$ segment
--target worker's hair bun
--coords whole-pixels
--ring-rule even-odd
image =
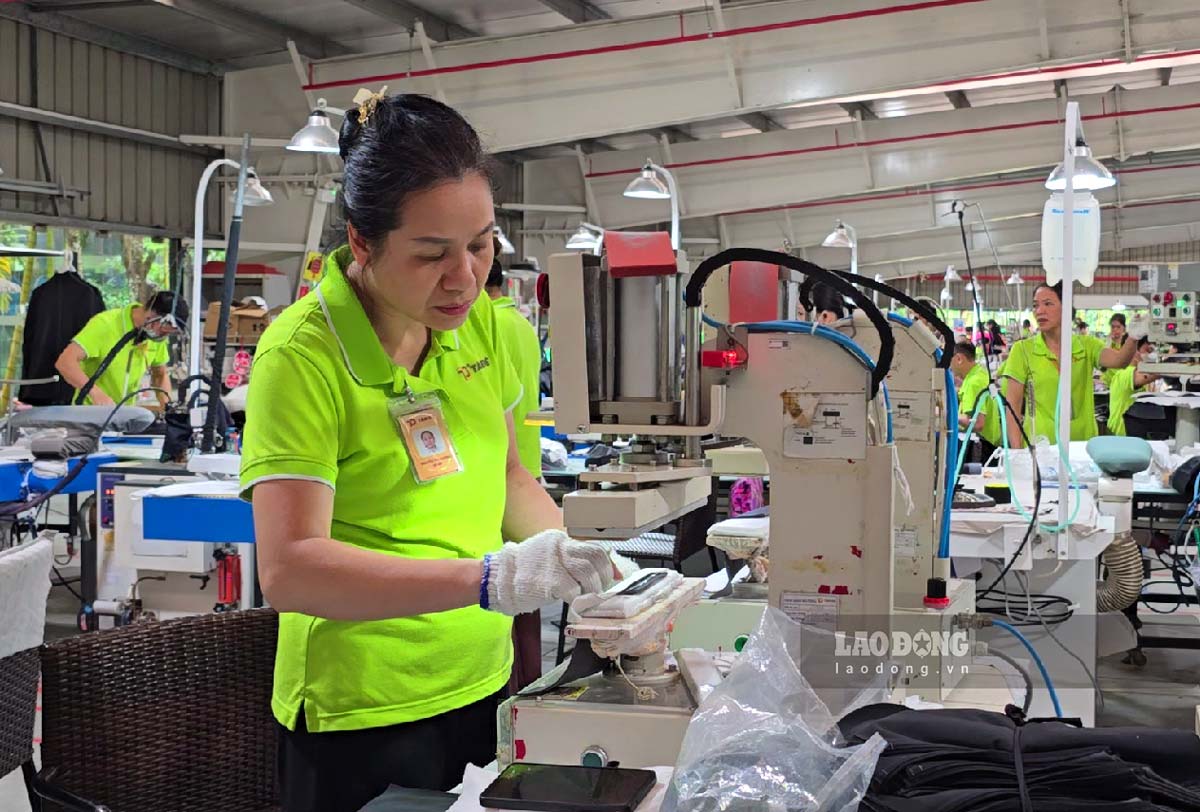
[[[446,181],[459,179],[473,172],[492,178],[492,163],[472,126],[454,109],[430,97],[417,94],[400,94],[378,98],[362,122],[363,107],[353,107],[346,113],[339,136],[339,150],[345,164],[340,199],[344,217],[369,242],[380,240],[399,225],[400,210],[407,196]]]

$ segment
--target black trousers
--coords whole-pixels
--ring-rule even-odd
[[[281,727],[279,754],[279,777],[283,812],[356,812],[393,784],[407,788],[446,791],[460,783],[468,761],[481,767],[496,759],[496,709],[507,693],[503,691],[465,707],[423,720],[391,726],[352,731],[313,733],[306,730],[303,713],[294,732]]]

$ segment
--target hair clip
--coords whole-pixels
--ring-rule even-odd
[[[379,92],[373,92],[365,88],[361,88],[354,96],[353,101],[358,109],[358,124],[364,127],[375,110],[380,101],[384,99],[388,87],[384,86]]]

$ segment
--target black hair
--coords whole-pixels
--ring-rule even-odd
[[[1151,344],[1151,342],[1148,336],[1142,336],[1137,343],[1137,349],[1140,350],[1144,347]],[[1128,340],[1130,336],[1126,336],[1126,340]]]
[[[811,293],[814,312],[818,314],[823,311],[832,311],[839,320],[846,315],[844,298],[840,293],[831,287],[822,283],[815,283]]]
[[[1110,325],[1115,322],[1120,323],[1124,327],[1127,325],[1126,318],[1123,313],[1114,313],[1110,319]]]
[[[498,258],[494,258],[487,278],[485,284],[485,288],[502,288],[504,280],[503,271]]]
[[[976,347],[971,341],[961,340],[955,343],[954,348],[954,354],[963,356],[972,361],[976,360],[977,354]]]
[[[158,316],[173,316],[180,326],[186,323],[190,316],[190,309],[185,298],[171,291],[161,291],[152,295],[146,303],[145,308]]]
[[[1062,301],[1063,284],[1061,280],[1053,286],[1044,281],[1036,286],[1035,285],[1034,294],[1036,296],[1037,291],[1044,288],[1051,291],[1056,295],[1060,302]]]
[[[1025,328],[1029,328],[1031,325],[1031,323],[1029,319],[1024,319],[1021,325]]]
[[[418,94],[400,94],[380,99],[362,124],[358,107],[347,110],[340,132],[339,146],[344,165],[340,202],[343,215],[368,244],[377,244],[392,230],[398,227],[401,207],[409,196],[444,182],[459,180],[472,173],[479,173],[491,182],[494,167],[473,127],[454,109],[430,97]]]

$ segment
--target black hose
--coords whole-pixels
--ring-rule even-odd
[[[845,271],[832,271],[852,283],[880,293],[900,303],[929,322],[942,337],[944,342],[943,349],[937,365],[944,369],[948,369],[953,355],[952,351],[955,343],[955,333],[944,322],[935,311],[926,304],[885,283]]]
[[[684,291],[684,302],[690,309],[701,306],[703,287],[714,271],[735,261],[748,261],[779,265],[815,278],[849,298],[868,316],[880,337],[880,349],[871,374],[872,396],[877,394],[880,386],[890,371],[894,350],[894,338],[887,318],[872,301],[856,287],[837,274],[807,261],[785,253],[751,248],[733,248],[724,250],[700,263],[691,276]]]
[[[95,371],[77,393],[73,401],[73,405],[82,405],[98,379],[102,376],[125,345],[134,340],[141,334],[140,328],[134,328],[124,334],[121,338],[104,357]]]

